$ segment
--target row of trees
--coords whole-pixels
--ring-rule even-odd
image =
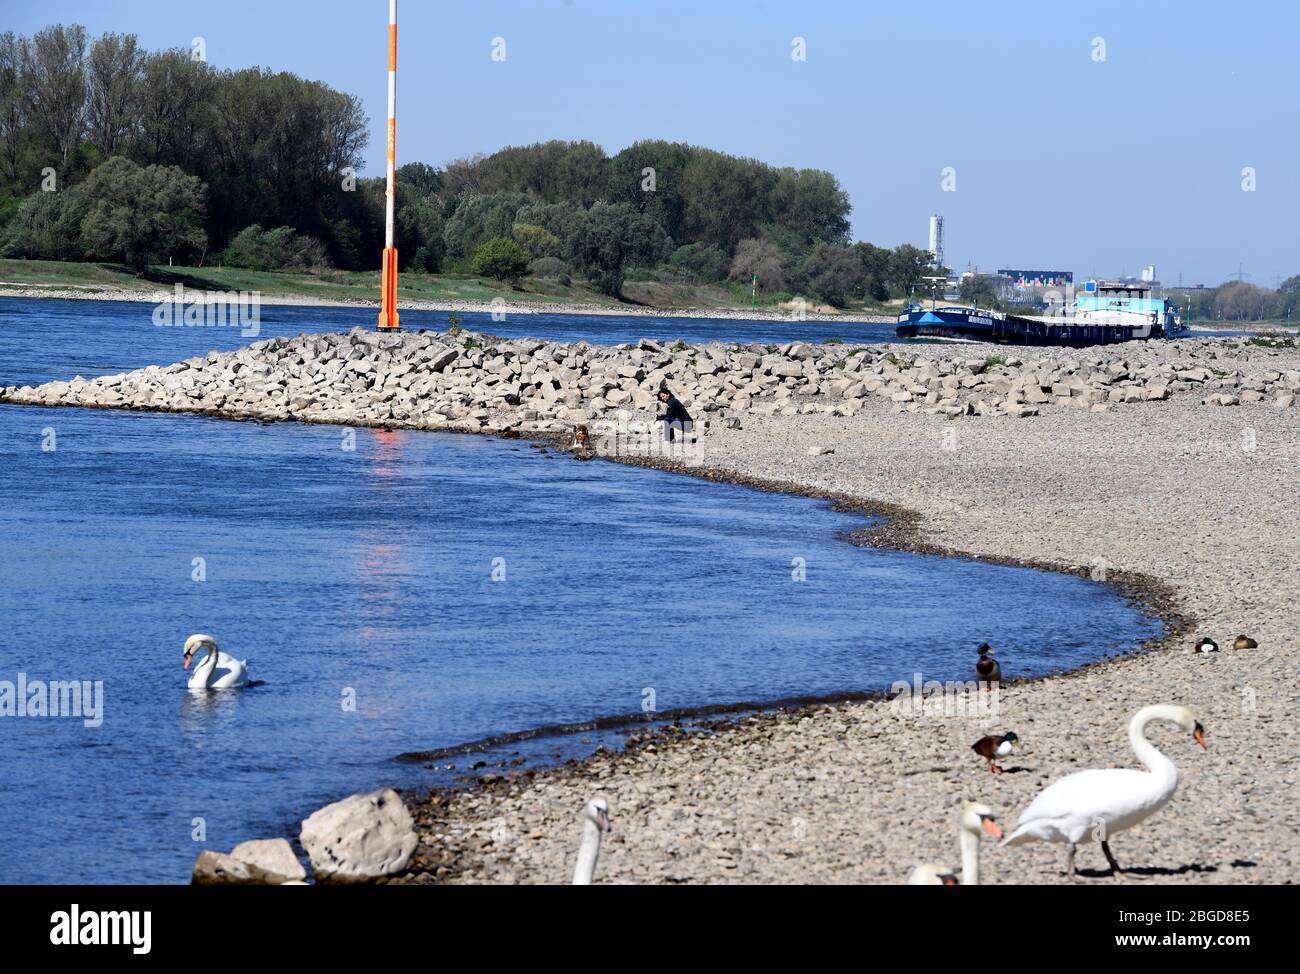
[[[772,167],[758,160],[740,158],[683,143],[649,140],[636,143],[611,157],[593,143],[558,141],[505,149],[488,156],[479,156],[450,163],[443,174],[444,192],[455,199],[520,193],[545,204],[566,204],[587,210],[595,203],[622,204],[650,218],[677,244],[707,243],[731,254],[741,240],[762,235],[773,239],[786,251],[806,251],[818,243],[848,243],[850,203],[833,174],[819,170]]]
[[[170,254],[203,254],[207,244],[203,183],[176,167],[154,165],[143,168],[123,157],[114,157],[93,170],[79,186],[59,191],[36,194],[20,203],[0,234],[0,255],[68,260],[92,258],[123,261],[140,270]]]
[[[1261,288],[1246,281],[1230,281],[1211,289],[1188,291],[1178,298],[1179,304],[1190,309],[1192,321],[1203,322],[1216,320],[1233,321],[1300,321],[1300,274],[1282,281],[1277,290]]]
[[[80,26],[50,26],[30,38],[0,34],[0,253],[6,256],[122,260],[143,269],[150,262],[225,263],[252,268],[375,268],[382,245],[384,182],[355,177],[367,142],[367,121],[356,98],[292,75],[263,69],[217,70],[190,50],[144,51],[134,35],[106,34],[92,41]],[[713,283],[731,280],[771,293],[800,292],[833,304],[905,293],[924,271],[930,255],[909,246],[889,250],[849,241],[849,200],[833,175],[822,170],[783,168],[682,143],[643,140],[611,156],[594,143],[553,141],[455,161],[440,169],[416,162],[397,171],[396,241],[404,269],[476,271],[511,280],[525,273],[582,277],[603,293],[618,295],[629,268],[647,269],[666,280]]]
[[[0,33],[0,220],[17,214],[19,200],[52,188],[57,192],[80,187],[99,166],[118,156],[141,167],[175,167],[204,186],[203,232],[215,252],[250,224],[289,228],[322,241],[332,256],[345,265],[370,259],[377,246],[369,193],[347,191],[345,172],[359,167],[368,139],[368,122],[357,98],[293,75],[256,68],[221,72],[188,50],[144,51],[134,35],[106,34],[91,42],[83,27],[55,25],[30,38]],[[178,259],[200,256],[194,251],[175,254]]]

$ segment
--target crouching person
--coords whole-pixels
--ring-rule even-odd
[[[659,389],[658,400],[663,412],[656,418],[663,422],[663,438],[666,443],[685,442],[688,434],[693,428],[692,418],[682,404],[667,387]]]

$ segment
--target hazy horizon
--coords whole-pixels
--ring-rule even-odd
[[[698,6],[667,0],[650,10],[571,0],[452,6],[399,2],[398,161],[443,165],[454,158],[552,139],[590,140],[612,153],[642,138],[684,141],[779,165],[829,169],[851,196],[854,240],[925,246],[929,214],[944,214],[948,266],[1072,270],[1077,277],[1135,274],[1151,263],[1164,284],[1215,285],[1238,275],[1267,288],[1300,271],[1300,254],[1288,216],[1298,210],[1296,111],[1288,47],[1300,14],[1250,3],[1234,5],[1231,15],[1169,3],[1134,11],[1112,2],[1061,12],[1019,2],[975,9],[946,5],[879,12],[840,2]],[[188,8],[155,0],[91,3],[84,0],[49,0],[0,14],[0,28],[28,35],[51,23],[80,23],[94,36],[107,31],[135,33],[147,48],[188,47],[202,36],[209,61],[218,68],[264,67],[292,72],[362,97],[371,126],[364,175],[382,174],[387,4],[382,1],[262,4],[244,0]],[[946,166],[955,170],[955,192],[940,188]],[[806,61],[791,58],[795,38],[805,39]],[[494,38],[505,40],[505,61],[493,60]],[[1254,191],[1242,190],[1245,168],[1254,170]]]

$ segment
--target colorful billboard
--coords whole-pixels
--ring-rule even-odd
[[[1071,271],[999,269],[998,273],[1010,280],[1011,286],[1017,290],[1023,290],[1049,288],[1063,288],[1073,285],[1073,275]]]

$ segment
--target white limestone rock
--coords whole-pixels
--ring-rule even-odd
[[[288,882],[306,880],[306,871],[294,853],[288,841],[282,838],[250,840],[237,845],[231,852],[232,858],[261,870],[263,874],[273,877],[271,881],[281,884]]]
[[[418,841],[413,821],[397,792],[389,787],[367,794],[358,794],[326,806],[314,813],[302,823],[300,842],[309,855],[314,873],[319,880],[342,882],[364,882],[399,873],[405,869]]]

